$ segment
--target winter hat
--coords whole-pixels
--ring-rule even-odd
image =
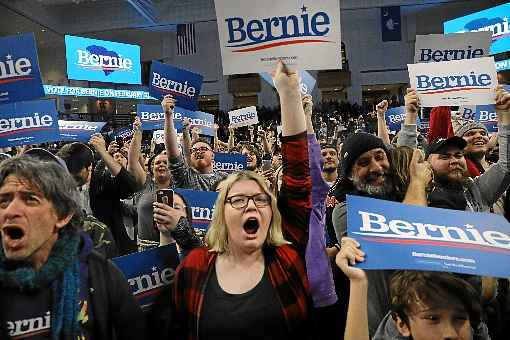
[[[475,129],[483,129],[488,135],[488,131],[485,125],[479,122],[475,121],[468,121],[462,125],[457,129],[456,128],[455,134],[456,136],[461,137],[470,130]]]
[[[388,151],[386,146],[383,141],[379,138],[369,133],[360,132],[351,135],[347,137],[342,146],[341,152],[342,160],[342,177],[347,178],[350,173],[352,167],[355,162],[362,154],[366,152],[374,149],[379,148],[383,149],[388,156]]]

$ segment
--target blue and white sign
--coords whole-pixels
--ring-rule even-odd
[[[104,98],[130,99],[143,100],[156,100],[156,98],[151,97],[148,91],[134,90],[95,88],[72,87],[64,86],[44,85],[44,91],[46,95],[67,96],[89,97]]]
[[[510,69],[510,59],[505,59],[507,60],[497,61],[495,62],[496,66],[496,68],[497,72],[498,72]]]
[[[0,147],[8,147],[57,141],[60,140],[60,135],[58,123],[58,114],[55,107],[55,102],[52,100],[38,100],[0,105]]]
[[[140,46],[67,35],[66,34],[65,38],[68,79],[130,84],[141,84]]]
[[[316,0],[307,2],[262,0],[257,1],[245,0],[232,1],[228,0],[214,0],[221,50],[223,71],[223,75],[271,72],[279,60],[295,69],[310,70],[333,69],[342,69],[340,54],[341,46],[340,9],[339,0]]]
[[[14,36],[9,36],[0,38],[0,104],[5,104],[18,101],[35,99],[44,96],[44,91],[39,68],[37,52],[35,40],[33,33],[28,33]]]
[[[478,58],[443,62],[408,64],[409,75],[411,87],[416,89],[422,107],[450,106],[469,105],[486,105],[495,103],[495,89],[498,84],[496,69],[493,57]]]
[[[210,114],[199,111],[192,111],[179,107],[175,107],[173,116],[174,120],[174,126],[178,133],[182,132],[183,122],[184,118],[189,118],[191,127],[199,127],[199,133],[208,136],[214,136],[214,116]],[[140,119],[142,123],[142,130],[159,130],[164,129],[164,114],[161,105],[153,105],[137,104],[137,115]]]
[[[452,20],[444,22],[444,33],[460,33],[465,32],[488,31],[492,31],[492,37],[491,54],[497,54],[510,50],[510,29],[508,21],[510,17],[510,3],[501,5]]]
[[[134,296],[144,311],[153,304],[156,298],[163,288],[171,283],[174,274],[179,262],[179,258],[175,244],[168,245],[145,251],[119,257],[112,259],[125,276]]]
[[[466,33],[458,33],[445,35],[441,34],[417,35],[415,45],[415,56],[414,63],[420,63],[437,62],[485,57],[490,56],[490,50],[491,36],[490,32],[468,32]]]
[[[243,108],[231,111],[229,111],[229,117],[230,123],[229,128],[235,128],[254,125],[258,123],[258,116],[257,111],[255,106],[251,106],[249,107]]]
[[[231,173],[238,171],[246,170],[247,159],[246,155],[244,155],[237,153],[215,153],[214,157],[213,170],[222,172]]]
[[[478,106],[460,106],[459,108],[458,117],[463,120],[473,120],[478,121],[486,126],[489,132],[498,132],[497,124],[498,123],[496,109],[494,105],[480,105]]]
[[[202,75],[178,68],[170,65],[166,65],[156,61],[152,61],[150,80],[150,95],[161,100],[166,95],[170,94],[176,99],[179,106],[189,110],[196,110],[198,107],[198,99],[201,90],[203,79]]]
[[[193,227],[198,229],[207,230],[212,219],[213,214],[218,193],[210,191],[198,191],[186,189],[175,189],[175,191],[179,193],[184,197],[188,204],[191,208],[192,214],[192,221]]]
[[[441,271],[507,278],[510,274],[510,225],[503,216],[489,213],[471,213],[462,211],[406,205],[389,201],[347,195],[347,215],[348,235],[358,241],[366,255],[365,261],[357,266],[366,269],[400,269]]]
[[[100,133],[101,130],[106,123],[107,122],[99,122],[77,121],[73,121],[59,120],[58,123],[60,132],[60,136],[62,141],[73,141],[88,142],[94,133]]]
[[[122,127],[124,128],[120,128],[114,131],[113,130],[112,137],[114,139],[120,137],[121,137],[125,139],[130,138],[132,137],[134,132],[132,128],[130,127]]]
[[[388,128],[391,131],[399,131],[401,128],[401,126],[405,119],[406,109],[405,111],[405,106],[399,106],[401,107],[392,108],[388,109],[385,114],[385,117]],[[417,125],[419,128],[420,122],[419,117],[417,117]]]
[[[316,80],[309,72],[305,71],[298,71],[300,83],[300,88],[301,92],[303,95],[307,94],[311,94],[314,89],[316,84]],[[274,83],[272,78],[270,74],[268,73],[259,73],[260,77],[269,84],[274,87]]]

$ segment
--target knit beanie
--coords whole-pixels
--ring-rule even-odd
[[[360,156],[364,153],[371,150],[378,148],[383,149],[388,156],[388,151],[383,141],[379,138],[369,133],[360,132],[351,135],[347,137],[342,146],[341,152],[342,158],[342,177],[347,178],[350,173],[352,167],[358,158]]]
[[[466,133],[470,130],[475,129],[483,129],[488,135],[488,131],[485,125],[477,121],[468,121],[462,125],[455,131],[455,135],[459,137],[463,137],[465,133]]]

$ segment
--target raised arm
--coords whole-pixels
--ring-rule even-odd
[[[341,250],[336,257],[336,264],[350,280],[350,289],[348,309],[344,339],[347,340],[369,340],[368,313],[368,280],[365,272],[361,269],[353,267],[357,262],[363,262],[365,254],[359,249],[359,243],[353,239],[345,237],[342,240]]]
[[[305,118],[301,98],[297,73],[289,71],[280,60],[273,75],[274,82],[280,97],[283,135],[282,142],[283,170],[283,183],[278,202],[279,209],[282,214],[284,234],[287,240],[293,243],[304,257],[308,236],[308,232],[311,204],[311,182],[309,165]]]
[[[133,137],[129,147],[128,156],[128,163],[127,170],[132,174],[136,181],[138,185],[143,186],[146,180],[146,173],[140,161],[141,155],[141,143],[142,137],[141,122],[139,117],[136,117],[133,126]]]
[[[177,136],[174,126],[173,117],[173,109],[174,111],[176,100],[170,95],[166,95],[161,103],[165,114],[164,136],[165,142],[165,146],[169,159],[173,158],[177,158],[179,156],[179,152]]]
[[[183,130],[182,128],[183,136],[183,141],[182,146],[183,150],[182,150],[185,160],[187,164],[191,164],[191,147],[192,141],[190,133],[190,121],[188,117],[183,118]]]
[[[391,142],[389,137],[388,128],[386,123],[385,114],[388,108],[388,104],[387,100],[383,100],[376,106],[377,118],[378,133],[378,137],[382,139],[385,144],[390,144]]]
[[[413,148],[417,148],[417,128],[416,123],[419,107],[419,100],[415,89],[408,88],[407,93],[404,99],[405,99],[406,116],[405,117],[404,123],[400,132],[397,144],[400,146],[407,146]]]
[[[432,179],[432,170],[429,163],[425,161],[422,151],[415,149],[409,166],[410,180],[403,203],[413,205],[426,206],[428,205],[427,194],[427,189],[429,186]]]
[[[122,166],[116,161],[113,158],[106,150],[106,144],[104,139],[102,135],[98,133],[93,134],[89,142],[94,148],[104,162],[106,166],[114,177],[118,175],[122,168]]]

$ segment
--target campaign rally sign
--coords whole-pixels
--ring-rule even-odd
[[[144,311],[154,302],[158,295],[164,287],[169,285],[173,277],[175,270],[179,263],[179,257],[175,244],[168,245],[145,251],[119,257],[111,259],[123,273],[127,280],[133,294],[138,303]]]
[[[198,111],[192,111],[176,106],[174,109],[173,117],[174,121],[174,126],[178,133],[182,132],[183,122],[184,118],[189,118],[191,127],[198,127],[201,132],[198,133],[209,136],[214,136],[214,115]],[[164,129],[164,118],[165,116],[161,105],[153,105],[137,104],[137,115],[141,121],[143,130],[159,130]]]
[[[257,111],[255,106],[252,106],[240,109],[231,111],[229,111],[229,117],[230,123],[229,127],[235,127],[235,128],[254,125],[258,123],[258,116]]]
[[[437,62],[485,57],[490,55],[491,32],[470,32],[468,33],[458,33],[445,35],[441,34],[417,35],[416,38],[414,63],[420,63]]]
[[[107,122],[98,122],[78,121],[74,121],[58,120],[58,122],[60,133],[60,140],[65,141],[73,141],[88,142],[94,133],[100,133],[101,130],[106,123]]]
[[[113,131],[112,138],[114,139],[120,137],[124,138],[125,139],[131,138],[133,135],[133,129],[130,127],[122,127],[124,128],[115,129],[117,130]]]
[[[296,69],[308,70],[341,69],[342,65],[340,56],[341,44],[340,11],[338,0],[320,0],[310,1],[305,4],[299,2],[289,1],[260,0],[255,2],[250,0],[240,0],[235,2],[228,0],[215,0],[215,4],[224,75],[267,72],[271,72],[279,60]]]
[[[497,54],[510,50],[510,28],[509,24],[510,10],[510,3],[501,5],[448,21],[444,22],[444,33],[453,33],[485,31],[488,31],[492,33],[492,37],[491,54]]]
[[[498,83],[493,56],[481,58],[422,64],[408,64],[409,75],[411,87],[416,89],[422,107],[450,106],[467,105],[483,105],[495,103],[495,92],[494,90]]]
[[[60,136],[58,122],[58,114],[55,108],[55,102],[52,100],[37,100],[0,105],[0,147],[8,147],[57,141],[60,140]]]
[[[366,255],[365,261],[356,266],[366,269],[400,269],[441,271],[507,278],[510,274],[510,225],[503,216],[489,213],[474,213],[455,210],[424,207],[409,205],[383,200],[347,195],[347,215],[348,235],[358,241]]]
[[[154,130],[152,139],[153,137],[154,144],[160,144],[164,143],[164,130]]]
[[[495,61],[496,67],[497,72],[498,72],[510,69],[510,59],[506,59],[507,60]]]
[[[247,163],[247,159],[246,155],[244,155],[237,153],[215,153],[214,157],[213,168],[214,171],[217,171],[229,173],[245,170]]]
[[[36,99],[45,95],[40,73],[35,39],[33,33],[27,33],[14,36],[9,36],[0,38],[0,104],[5,104],[18,101]]]
[[[497,123],[497,115],[495,105],[479,105],[477,106],[460,106],[457,116],[460,119],[468,121],[468,120],[472,121],[473,120],[478,121],[486,126],[489,132],[498,132]]]
[[[399,106],[401,107],[392,108],[388,109],[385,114],[385,118],[387,126],[390,131],[399,131],[401,128],[402,123],[404,122],[406,113],[405,106]],[[418,127],[420,124],[420,120],[418,116],[417,118],[417,122],[416,123]]]
[[[303,95],[307,94],[311,94],[314,89],[316,84],[316,80],[309,72],[305,71],[298,71],[299,76],[300,88],[301,92]],[[268,73],[259,73],[260,77],[269,84],[274,87],[274,83],[272,78],[270,74]]]
[[[104,82],[132,84],[141,84],[140,46],[74,36],[69,35],[65,35],[66,56],[67,64],[67,73],[69,79],[84,80]]]
[[[185,199],[187,203],[191,208],[192,214],[192,226],[198,229],[207,230],[212,219],[213,214],[218,193],[210,191],[198,191],[186,189],[175,189],[176,192],[181,194]]]
[[[161,63],[156,61],[152,61],[150,77],[150,81],[149,94],[153,97],[161,100],[166,95],[170,94],[175,98],[179,106],[189,110],[195,110],[199,107],[197,104],[201,89],[203,80],[203,76],[199,74]]]

